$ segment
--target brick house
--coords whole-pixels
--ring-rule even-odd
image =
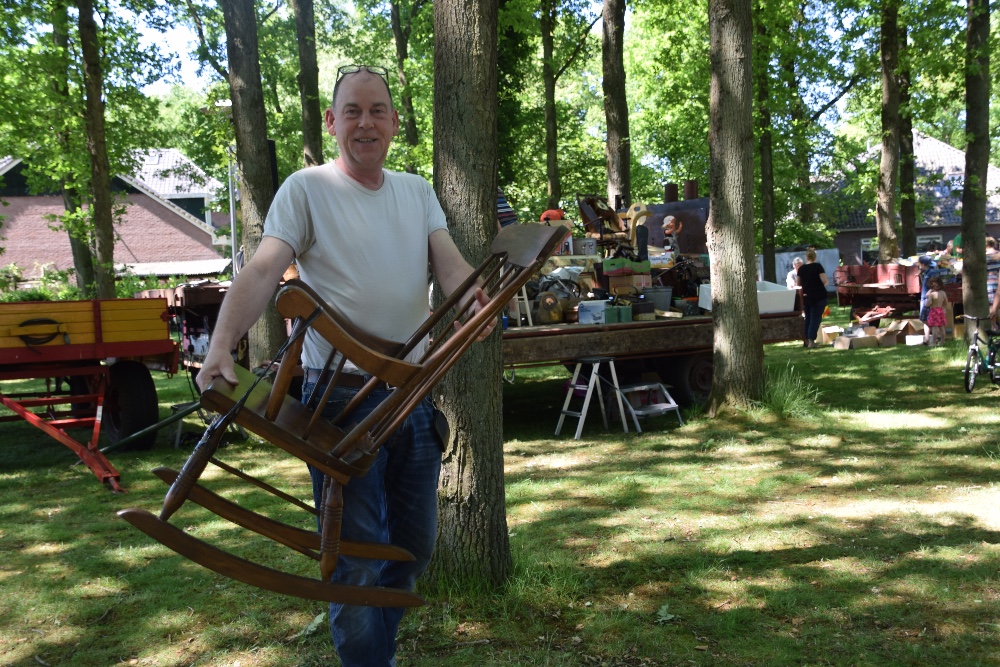
[[[134,273],[143,273],[142,268],[148,265],[160,267],[154,273],[169,269],[171,275],[188,274],[188,269],[197,269],[197,275],[215,274],[225,270],[228,265],[220,250],[228,244],[228,238],[216,236],[211,207],[214,192],[223,186],[209,177],[175,149],[147,150],[142,164],[135,174],[114,176],[112,187],[113,193],[127,204],[123,220],[116,224],[115,261]],[[38,278],[46,265],[61,271],[74,268],[67,232],[51,230],[49,219],[65,211],[61,195],[49,193],[36,194],[29,190],[25,176],[26,165],[20,158],[0,158],[0,200],[7,206],[0,206],[0,231],[4,252],[0,257],[0,267],[16,263],[26,280]],[[224,225],[229,219],[222,215]]]
[[[918,133],[914,133],[914,152],[917,182],[915,188],[917,218],[916,223],[917,251],[932,243],[941,248],[961,231],[961,205],[965,165],[965,153],[941,141]],[[864,259],[870,262],[877,256],[877,248],[874,244],[877,237],[874,213],[861,207],[846,210],[837,216],[835,244],[845,265],[860,265]],[[988,169],[987,184],[986,226],[988,235],[996,237],[1000,234],[1000,169],[991,165]],[[876,150],[872,159],[878,160],[879,154]],[[868,204],[874,210],[874,201]],[[897,199],[897,217],[899,204]]]

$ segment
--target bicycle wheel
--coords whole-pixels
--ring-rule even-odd
[[[964,374],[964,385],[967,393],[971,393],[975,387],[976,379],[979,369],[979,351],[975,348],[970,348],[967,358]]]

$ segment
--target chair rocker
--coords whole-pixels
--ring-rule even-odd
[[[402,344],[365,334],[299,280],[290,280],[279,290],[276,302],[279,314],[295,322],[292,333],[276,357],[283,358],[273,378],[237,367],[238,385],[217,378],[201,395],[202,406],[219,413],[179,472],[163,467],[152,472],[170,486],[159,515],[134,507],[117,513],[126,521],[179,554],[215,572],[262,589],[308,599],[359,605],[405,607],[422,605],[424,600],[409,591],[330,583],[339,555],[389,560],[413,560],[411,553],[394,545],[340,540],[343,509],[342,489],[351,479],[364,475],[384,443],[513,298],[520,288],[538,271],[566,234],[566,228],[535,225],[510,225],[498,233],[483,264]],[[289,454],[320,469],[325,477],[321,506],[317,510],[286,493],[215,458],[221,436],[232,421]],[[268,568],[212,546],[169,523],[170,518],[188,499],[214,514],[320,563],[319,577],[315,579]],[[320,525],[318,531],[305,530],[246,509],[206,488],[198,482],[208,463],[286,502]],[[330,380],[300,401],[287,395],[302,346],[302,336],[310,326],[334,347],[322,373]],[[348,360],[371,378],[339,415],[327,420],[321,414]],[[394,387],[387,397],[363,420],[351,421],[351,414],[377,386]],[[491,301],[472,315],[473,297],[465,295],[478,283]],[[408,354],[433,332],[432,341],[418,362],[405,361]]]

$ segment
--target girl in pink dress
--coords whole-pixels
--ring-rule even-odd
[[[928,291],[926,295],[926,302],[929,309],[927,319],[927,325],[930,329],[929,346],[933,346],[944,342],[947,322],[945,308],[948,302],[947,296],[943,289],[939,278],[931,278],[928,282]]]

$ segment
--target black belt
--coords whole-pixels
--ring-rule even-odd
[[[346,372],[342,372],[338,378],[335,386],[354,389],[359,389],[363,387],[372,376]],[[333,371],[322,372],[321,369],[306,369],[304,373],[304,382],[309,383],[315,383],[320,386],[328,383],[333,376]],[[385,382],[378,382],[375,387],[376,390],[387,391],[391,391],[395,388]]]

